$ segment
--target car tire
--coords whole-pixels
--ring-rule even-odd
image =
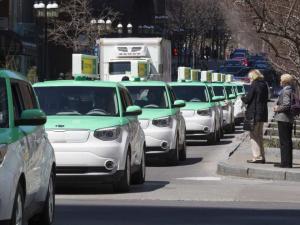
[[[181,149],[179,153],[179,160],[181,161],[185,161],[187,157],[186,148],[186,140],[184,140],[184,144],[183,142]]]
[[[132,184],[143,184],[145,182],[146,172],[146,162],[145,151],[145,147],[143,147],[142,157],[140,167],[139,165],[139,170],[135,173],[133,175],[131,180],[132,182]]]
[[[46,225],[50,225],[52,224],[54,220],[55,208],[55,176],[53,170],[50,175],[46,199],[44,203],[44,206],[42,212],[36,216],[30,221],[29,220],[29,225],[37,225],[41,224]]]
[[[12,225],[23,225],[24,223],[24,193],[22,188],[20,184],[18,184],[16,192],[14,202],[12,216],[11,220],[9,224]]]
[[[207,143],[210,145],[212,145],[216,143],[218,138],[218,132],[216,130],[216,125],[215,123],[214,129],[215,129],[213,133],[209,134],[209,136],[207,140]]]
[[[120,193],[129,192],[130,188],[131,180],[131,162],[130,153],[129,150],[126,157],[125,168],[124,172],[120,180],[114,183],[113,185],[114,191]]]
[[[169,160],[168,164],[172,166],[178,165],[179,159],[179,150],[180,150],[178,137],[177,136],[176,141],[175,149],[171,150],[169,153]]]

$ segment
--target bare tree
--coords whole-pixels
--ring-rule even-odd
[[[67,48],[73,49],[73,52],[80,52],[87,48],[91,48],[95,45],[95,41],[99,36],[99,31],[96,26],[90,23],[93,18],[92,9],[90,0],[71,0],[64,2],[60,9],[60,15],[59,19],[52,22],[49,36],[49,40],[59,45],[63,46]],[[110,19],[113,23],[119,18],[119,13],[108,7],[105,7],[97,18],[105,18]],[[101,35],[105,34],[109,31],[101,30]]]
[[[239,14],[239,20],[242,21],[242,26],[247,28],[252,34],[255,33],[257,38],[261,39],[269,48],[269,57],[274,66],[280,71],[289,72],[295,75],[298,80],[300,80],[299,71],[300,73],[300,0],[263,0],[265,1],[258,0],[229,0],[232,10],[243,12]]]
[[[174,41],[180,50],[179,53],[180,63],[183,65],[192,65],[191,58],[203,58],[206,56],[217,58],[223,58],[225,49],[228,41],[228,35],[227,37],[228,30],[226,26],[223,14],[218,0],[169,0],[167,12],[170,23],[170,30],[174,33],[173,37],[179,37]]]

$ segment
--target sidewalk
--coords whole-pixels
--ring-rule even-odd
[[[274,163],[279,163],[280,157],[280,150],[273,148],[267,148],[265,153],[266,157],[266,164],[253,164],[245,162],[249,159],[252,159],[252,155],[251,150],[250,141],[249,137],[246,137],[243,142],[239,145],[228,159],[224,161],[218,163],[217,173],[221,175],[230,176],[235,176],[249,178],[268,179],[275,180],[279,180],[296,181],[300,182],[300,150],[294,150],[293,153],[294,158],[293,161],[293,168],[288,169],[282,168],[278,168],[274,167]]]

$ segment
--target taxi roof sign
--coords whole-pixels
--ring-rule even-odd
[[[191,68],[189,67],[178,67],[178,80],[190,80],[191,78]]]
[[[222,74],[220,73],[212,73],[212,82],[222,82]]]
[[[221,76],[221,82],[225,82],[226,78],[225,80],[226,75],[222,73]]]
[[[212,80],[212,75],[211,71],[201,71],[201,82],[211,82]]]
[[[201,76],[201,70],[197,69],[191,69],[190,73],[191,71],[191,80],[194,81],[199,81]]]
[[[92,79],[99,79],[100,77],[98,71],[98,56],[79,54],[72,54],[72,75],[74,78],[79,77],[86,77]]]
[[[230,82],[228,83],[233,82],[233,75],[229,74],[226,74],[225,78],[225,82]]]

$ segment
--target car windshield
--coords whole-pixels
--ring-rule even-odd
[[[6,88],[5,79],[1,78],[0,79],[0,94],[1,92],[0,99],[0,128],[7,128],[8,126],[8,109],[7,96],[7,92]]]
[[[213,88],[215,96],[224,96],[224,88],[221,86],[214,86]]]
[[[124,62],[110,62],[109,65],[109,74],[111,75],[115,75],[126,74],[126,73],[131,71],[131,63],[126,61]]]
[[[164,109],[169,108],[169,104],[167,92],[165,87],[163,86],[128,86],[127,88],[133,100],[134,105],[141,106],[139,107],[146,108],[157,108]]]
[[[42,110],[48,115],[62,115],[75,116],[79,115],[94,116],[118,116],[119,113],[118,108],[118,104],[116,92],[116,88],[104,87],[90,87],[68,86],[61,86],[59,87],[36,87],[35,90],[37,94]]]
[[[243,86],[237,86],[237,92],[239,93],[243,93],[244,91],[244,90]]]
[[[228,97],[230,96],[228,95],[234,94],[232,88],[232,86],[226,86],[225,89]]]
[[[245,54],[243,53],[234,53],[233,56],[233,58],[245,58]]]
[[[187,102],[208,102],[207,96],[206,93],[206,88],[203,86],[173,86],[172,88],[175,94],[177,100],[178,99],[184,100]]]
[[[238,60],[229,60],[225,62],[225,66],[237,66],[241,65],[241,62]]]

